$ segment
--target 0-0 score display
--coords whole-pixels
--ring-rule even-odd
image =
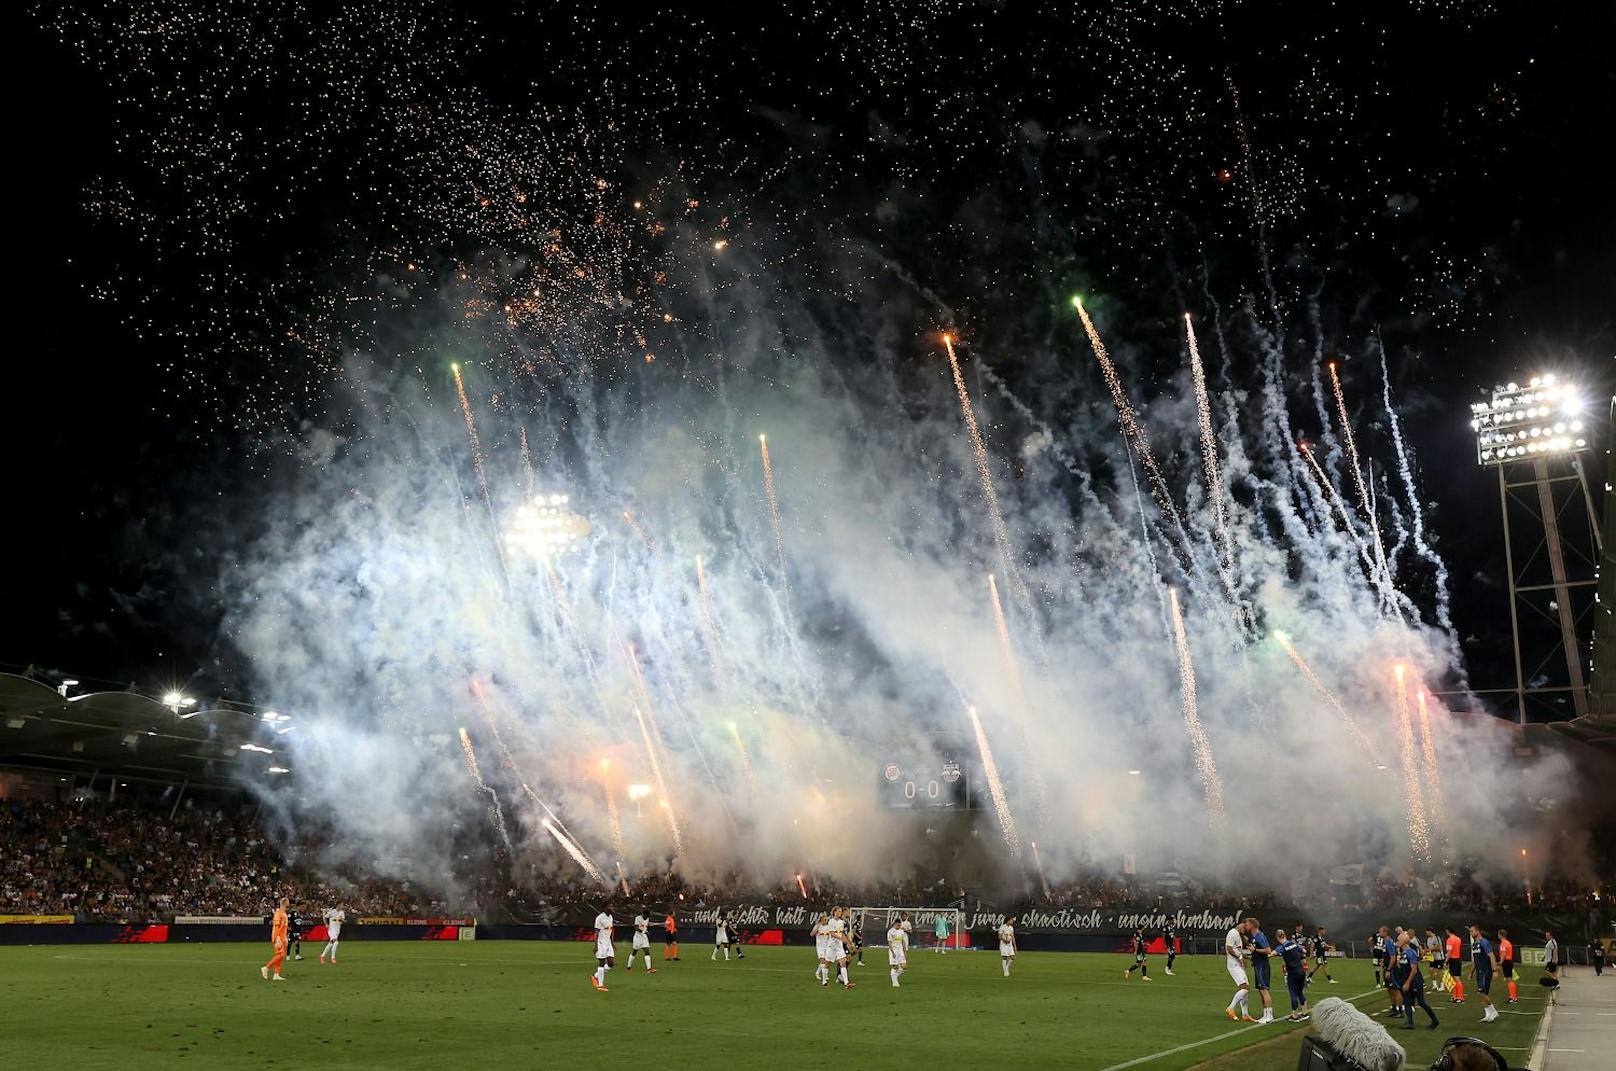
[[[925,761],[891,761],[884,764],[881,771],[881,792],[883,803],[888,807],[898,809],[965,809],[969,807],[969,787],[964,764],[954,759],[932,759]]]

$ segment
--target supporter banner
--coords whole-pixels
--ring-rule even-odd
[[[475,919],[468,917],[461,918],[421,917],[367,917],[358,917],[357,922],[363,925],[397,925],[442,927],[447,926],[475,926]]]
[[[1170,925],[1186,938],[1200,934],[1221,936],[1249,911],[1208,908],[1168,912],[1138,907],[1087,908],[1048,906],[1022,908],[1012,905],[1004,911],[964,911],[966,930],[974,932],[995,930],[1007,913],[1015,915],[1017,933],[1084,934],[1119,934],[1141,929],[1157,934]],[[720,911],[737,926],[746,929],[810,929],[824,908],[816,905],[772,905],[742,904],[676,911],[681,926],[714,927]],[[595,906],[574,905],[548,922],[592,930]],[[930,933],[940,913],[952,920],[958,916],[949,909],[910,910],[913,926]],[[620,915],[625,918],[632,914],[632,907],[625,907]],[[1279,912],[1275,918],[1291,916]]]
[[[76,920],[74,915],[38,915],[0,914],[0,925],[8,924],[23,925],[62,925],[71,924]]]
[[[174,923],[184,925],[261,925],[265,923],[265,917],[193,916],[182,915],[175,917]]]

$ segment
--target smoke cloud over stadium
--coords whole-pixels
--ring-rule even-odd
[[[786,885],[800,872],[850,879],[899,877],[924,857],[922,824],[883,805],[880,767],[946,746],[965,765],[990,853],[1032,875],[1031,840],[1048,878],[1139,861],[1208,876],[1262,873],[1282,830],[1287,874],[1365,860],[1391,864],[1507,854],[1487,836],[1523,804],[1500,745],[1460,731],[1428,689],[1461,676],[1439,586],[1422,606],[1400,588],[1405,573],[1441,564],[1414,523],[1418,486],[1385,477],[1387,459],[1356,457],[1327,381],[1287,362],[1269,310],[1188,309],[1208,381],[1204,442],[1186,333],[1179,338],[1180,372],[1149,396],[1129,380],[1134,345],[1101,298],[1083,309],[1118,370],[1127,413],[1121,424],[1076,309],[1054,292],[1040,310],[1042,353],[996,353],[993,324],[966,323],[860,247],[789,249],[763,226],[719,239],[683,220],[671,199],[642,211],[672,219],[677,232],[623,303],[649,309],[649,326],[591,340],[591,360],[568,355],[571,339],[515,326],[525,310],[489,307],[529,266],[490,258],[492,276],[438,267],[429,298],[371,328],[369,348],[346,352],[343,418],[307,426],[296,447],[317,457],[271,499],[267,523],[229,573],[238,606],[229,627],[277,708],[300,710],[297,807],[333,822],[345,851],[423,873],[449,849],[448,830],[470,816],[528,866],[614,878],[651,866]],[[1360,420],[1382,420],[1380,369],[1365,361],[1346,403]],[[1023,398],[995,370],[1009,361],[1052,370]],[[1315,406],[1324,429],[1307,447],[1289,415]],[[964,403],[985,441],[979,469]]]

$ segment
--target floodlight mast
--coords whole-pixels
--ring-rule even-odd
[[[1583,483],[1589,522],[1596,546],[1600,541],[1599,525],[1592,511],[1580,457],[1591,448],[1585,417],[1586,401],[1576,385],[1558,381],[1552,373],[1533,377],[1525,386],[1512,382],[1495,388],[1490,401],[1473,404],[1471,427],[1476,433],[1478,464],[1498,470],[1515,664],[1517,719],[1525,725],[1527,694],[1569,693],[1576,717],[1587,716],[1589,699],[1577,639],[1576,617],[1569,589],[1593,585],[1598,579],[1569,579],[1553,485],[1575,479]],[[1527,688],[1522,659],[1518,601],[1522,593],[1553,590],[1567,672],[1566,686]],[[1509,506],[1513,490],[1536,489],[1536,510],[1526,507],[1542,525],[1542,543],[1551,571],[1552,583],[1523,585],[1515,567]],[[1550,475],[1550,462],[1569,461],[1572,475]],[[1530,465],[1530,479],[1512,480],[1510,474]]]

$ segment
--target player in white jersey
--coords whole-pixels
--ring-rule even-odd
[[[1014,920],[1012,916],[1007,916],[997,929],[1003,976],[1008,978],[1017,952],[1017,947],[1014,926]]]
[[[1226,969],[1237,987],[1234,996],[1226,1009],[1226,1015],[1232,1020],[1251,1022],[1257,1021],[1249,1013],[1249,983],[1244,963],[1249,953],[1246,942],[1248,935],[1252,930],[1251,920],[1242,920],[1226,934],[1224,947]]]
[[[344,908],[327,908],[324,913],[328,940],[321,953],[319,959],[320,963],[325,964],[329,955],[329,963],[335,964],[341,930],[346,917]]]
[[[908,931],[903,927],[903,922],[899,921],[894,923],[887,933],[886,937],[891,983],[893,987],[900,987],[899,978],[906,970],[909,939]]]
[[[716,914],[715,943],[711,958],[716,960],[721,948],[726,962],[730,959],[730,937],[728,924],[721,908]]]
[[[604,992],[608,991],[605,982],[608,971],[615,965],[614,934],[614,920],[609,904],[604,906],[595,919],[596,939],[595,957],[597,961],[597,968],[591,977],[592,985],[597,991]]]
[[[823,987],[828,987],[831,974],[831,956],[829,944],[831,914],[822,912],[814,927],[814,931],[817,961],[815,976]]]
[[[847,928],[847,908],[837,907],[832,910],[828,925],[826,950],[828,961],[838,965],[837,978],[845,989],[855,988],[856,984],[851,981],[848,975],[848,955],[846,946]]]
[[[632,937],[631,951],[626,969],[627,972],[632,972],[634,959],[637,954],[643,953],[646,973],[657,973],[652,964],[650,953],[649,928],[652,922],[643,906],[634,919],[635,928]]]

